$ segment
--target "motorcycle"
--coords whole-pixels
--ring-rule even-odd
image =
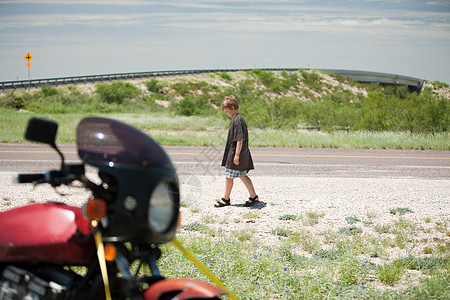
[[[180,199],[178,178],[172,162],[160,145],[147,135],[128,125],[111,119],[96,117],[86,117],[77,126],[77,150],[82,163],[76,164],[66,164],[63,155],[56,145],[56,135],[58,126],[55,122],[36,118],[30,119],[25,134],[26,139],[47,144],[61,156],[61,168],[40,174],[15,174],[16,183],[48,184],[55,186],[81,184],[93,194],[82,207],[76,207],[57,202],[37,203],[16,208],[0,213],[0,300],[76,299],[216,299],[230,292],[223,288],[202,281],[183,278],[175,279],[163,278],[156,263],[161,256],[159,245],[173,241],[179,221],[179,209]],[[88,176],[87,167],[95,169],[98,175],[95,179]]]

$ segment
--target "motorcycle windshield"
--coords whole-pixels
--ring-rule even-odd
[[[77,146],[79,157],[87,163],[95,165],[114,167],[128,165],[126,166],[157,168],[173,169],[172,163],[166,153],[161,146],[148,136],[140,131],[126,124],[110,119],[98,117],[89,117],[82,120],[77,127]]]

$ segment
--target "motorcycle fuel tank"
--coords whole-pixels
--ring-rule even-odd
[[[95,252],[95,244],[93,239],[92,230],[88,221],[83,218],[81,208],[69,206],[64,204],[49,202],[24,206],[0,213],[0,262],[20,262],[39,263],[46,262],[58,264],[83,264],[87,263]]]

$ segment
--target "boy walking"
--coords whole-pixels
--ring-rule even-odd
[[[226,180],[224,197],[215,203],[214,207],[222,207],[230,205],[230,196],[234,183],[234,179],[239,177],[249,192],[249,200],[245,202],[244,206],[248,207],[253,205],[259,201],[251,180],[247,175],[250,170],[254,169],[253,163],[250,151],[248,147],[248,131],[246,123],[239,111],[239,105],[234,96],[226,96],[221,104],[221,109],[225,112],[228,117],[232,118],[228,132],[226,145],[221,165],[225,167],[225,174]]]

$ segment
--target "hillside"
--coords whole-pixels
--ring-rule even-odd
[[[225,96],[234,94],[241,103],[240,109],[251,128],[294,129],[311,129],[328,132],[337,130],[354,131],[404,131],[414,133],[425,133],[448,132],[450,124],[450,88],[447,84],[439,82],[426,82],[420,94],[410,92],[406,86],[385,86],[373,84],[363,84],[332,74],[327,74],[313,70],[283,71],[255,70],[250,71],[224,72],[148,78],[144,79],[58,87],[46,86],[28,91],[21,90],[5,92],[0,97],[0,108],[15,109],[46,113],[89,112],[130,112],[161,111],[166,110],[182,116],[219,116],[219,104]]]
[[[362,95],[367,97],[369,91],[374,89],[375,85],[365,84],[346,79],[337,75],[324,73],[314,70],[300,70],[296,72],[274,71],[263,71],[255,70],[251,72],[242,71],[229,73],[221,72],[217,73],[180,75],[175,76],[157,77],[153,79],[144,79],[126,80],[139,88],[144,94],[153,94],[147,89],[146,82],[156,80],[161,87],[162,85],[161,93],[179,99],[188,94],[182,92],[180,87],[186,85],[190,90],[190,94],[195,95],[204,94],[204,86],[210,86],[212,90],[207,93],[210,96],[214,96],[221,92],[232,89],[236,90],[243,89],[242,85],[249,85],[264,96],[270,99],[285,97],[296,97],[305,101],[310,100],[314,101],[321,99],[326,95],[332,94],[337,91],[343,91],[351,93],[355,96]],[[450,87],[446,83],[426,81],[422,90],[431,89],[432,93],[443,97],[450,100]],[[95,84],[85,84],[77,86],[90,94],[95,94]]]

